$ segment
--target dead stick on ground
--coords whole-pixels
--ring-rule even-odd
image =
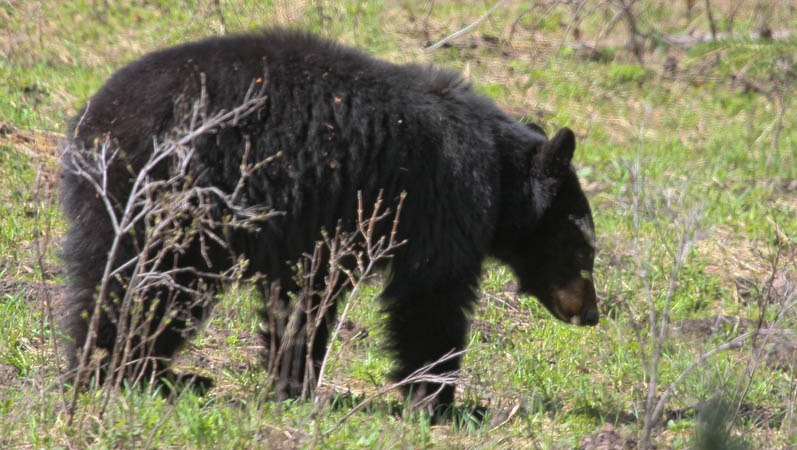
[[[728,342],[708,351],[700,356],[697,361],[681,373],[677,379],[673,381],[661,396],[658,401],[651,416],[651,421],[656,421],[660,415],[663,408],[667,400],[674,390],[676,386],[697,368],[701,366],[708,358],[722,351],[739,347],[747,340],[758,335],[783,334],[788,334],[788,330],[774,329],[758,329],[739,336]]]
[[[500,0],[475,22],[448,36],[434,44],[425,48],[425,52],[430,52],[439,48],[448,42],[460,36],[469,32],[478,26],[484,21],[498,8],[507,0]]]
[[[392,383],[382,388],[378,392],[362,401],[348,412],[334,425],[323,433],[326,436],[338,428],[350,417],[376,399],[391,391],[413,383],[427,382],[440,384],[441,388],[446,385],[452,385],[456,383],[458,378],[458,371],[451,372],[443,374],[430,374],[429,372],[438,365],[458,357],[469,351],[466,349],[455,351],[451,350],[437,360],[423,366],[408,376],[398,382]],[[428,397],[422,401],[426,401],[435,396],[439,393],[440,389]]]

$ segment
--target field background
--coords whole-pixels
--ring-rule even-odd
[[[797,343],[797,134],[794,96],[797,88],[797,1],[652,1],[639,0],[503,1],[481,25],[429,53],[423,48],[478,20],[494,3],[455,1],[50,0],[0,0],[0,447],[5,448],[283,448],[306,447],[357,448],[717,448],[797,448],[796,394]],[[511,272],[495,262],[487,262],[458,392],[459,407],[451,422],[440,424],[406,410],[395,392],[373,398],[387,383],[390,358],[382,350],[383,332],[377,300],[379,282],[370,283],[355,299],[348,332],[338,343],[324,389],[314,401],[275,403],[259,365],[255,301],[244,285],[224,296],[205,331],[181,354],[179,364],[215,378],[217,386],[204,397],[188,392],[173,401],[142,390],[93,391],[79,397],[73,423],[66,425],[70,388],[58,383],[59,358],[52,312],[59,302],[64,280],[57,255],[65,225],[58,208],[58,142],[70,118],[112,72],[149,51],[205,36],[286,25],[306,29],[396,63],[428,63],[463,71],[477,89],[517,116],[541,124],[549,133],[568,125],[579,136],[575,163],[593,207],[599,244],[595,275],[603,315],[598,328],[582,329],[558,323],[532,298],[516,296]],[[344,417],[363,400],[373,400],[363,409]]]

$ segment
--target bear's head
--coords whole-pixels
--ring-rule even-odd
[[[551,140],[546,140],[531,154],[530,169],[523,191],[525,207],[515,206],[519,209],[529,211],[528,205],[532,205],[533,214],[524,214],[525,219],[515,225],[513,230],[502,238],[503,248],[498,256],[509,263],[518,278],[520,292],[533,295],[559,320],[578,325],[596,325],[599,319],[596,294],[592,278],[595,250],[595,231],[590,207],[571,162],[575,148],[575,138],[571,130],[563,128]],[[537,126],[529,128],[542,133]]]

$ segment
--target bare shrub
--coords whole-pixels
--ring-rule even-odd
[[[264,79],[253,81],[242,103],[230,111],[208,112],[203,75],[201,94],[192,104],[178,103],[175,107],[181,113],[178,123],[163,137],[153,137],[152,149],[140,169],[135,173],[127,199],[113,198],[111,185],[120,181],[111,179],[111,173],[124,163],[124,153],[112,139],[106,139],[89,148],[71,142],[63,149],[65,166],[92,187],[104,207],[113,230],[112,241],[89,321],[85,342],[75,343],[81,347],[76,373],[72,373],[76,387],[80,387],[93,372],[102,383],[93,385],[92,389],[106,389],[106,394],[119,387],[126,378],[134,385],[148,376],[151,380],[163,374],[150,369],[159,365],[151,356],[157,338],[177,319],[188,324],[182,332],[191,333],[198,325],[189,312],[197,310],[209,310],[215,293],[200,280],[222,283],[235,281],[243,275],[247,261],[232,253],[228,235],[233,230],[252,230],[277,213],[256,205],[246,205],[242,198],[242,192],[248,177],[258,168],[280,154],[255,163],[249,162],[249,144],[244,148],[240,176],[232,192],[224,192],[217,187],[204,185],[199,181],[203,167],[196,163],[194,141],[201,136],[214,133],[221,128],[235,125],[239,120],[256,112],[266,101]],[[229,251],[233,263],[226,271],[210,272],[177,264],[174,256],[197,244],[208,267],[213,266],[207,251],[211,242]],[[102,314],[107,315],[117,331],[116,340],[109,355],[98,355],[96,344]],[[79,388],[75,388],[68,411],[68,423],[73,420]],[[176,297],[188,293],[193,301],[189,304],[177,304]],[[126,259],[129,252],[121,252],[124,246],[133,246],[133,258]],[[103,358],[104,374],[100,373],[98,358]],[[150,298],[155,290],[163,294],[159,299]],[[121,294],[117,295],[114,286],[122,286]]]
[[[397,240],[398,225],[405,194],[401,196],[394,212],[383,206],[382,192],[380,192],[370,214],[366,215],[362,195],[358,194],[358,205],[355,231],[346,231],[340,221],[332,234],[322,229],[322,239],[317,241],[312,254],[305,254],[297,264],[294,276],[300,289],[288,304],[281,298],[281,283],[262,280],[263,290],[268,296],[264,312],[264,323],[266,370],[270,381],[276,384],[278,394],[288,387],[281,384],[296,378],[303,379],[298,394],[304,400],[321,388],[327,365],[332,355],[333,345],[352,307],[356,304],[361,287],[373,277],[377,268],[387,262],[395,249],[406,242]],[[337,304],[347,291],[346,304],[336,321]],[[304,369],[302,374],[286,373],[297,368]],[[329,338],[324,348],[315,348],[319,344],[326,343]],[[389,228],[385,228],[383,222],[388,222]],[[304,358],[303,363],[296,358]],[[385,229],[388,233],[379,233]]]
[[[676,241],[671,243],[665,236],[664,243],[675,245],[667,252],[672,256],[671,269],[664,292],[658,292],[651,278],[649,267],[651,263],[649,249],[641,249],[640,234],[641,223],[644,219],[643,214],[644,188],[639,154],[634,164],[629,165],[632,187],[633,219],[633,255],[638,275],[643,285],[643,294],[647,303],[648,323],[648,339],[640,338],[640,344],[644,344],[647,352],[643,351],[644,364],[647,377],[647,391],[644,410],[643,436],[639,443],[640,450],[649,448],[652,428],[659,418],[660,411],[655,408],[657,398],[659,366],[664,344],[669,334],[671,305],[673,297],[676,292],[678,280],[689,251],[696,239],[702,213],[701,206],[694,208],[684,216],[682,214],[687,190],[683,189],[673,204],[668,197],[666,210],[673,213],[666,218],[672,222],[664,228],[675,229]],[[657,298],[664,297],[664,305],[658,306]]]
[[[767,343],[776,336],[792,337],[794,333],[785,322],[793,318],[796,300],[794,283],[786,273],[794,269],[794,244],[778,229],[775,246],[768,255],[762,251],[758,257],[767,262],[769,274],[755,294],[759,316],[753,329],[732,338],[703,353],[664,388],[660,379],[661,365],[671,333],[670,315],[682,270],[690,255],[690,250],[701,236],[703,205],[689,206],[693,202],[685,185],[677,197],[666,193],[654,193],[644,178],[640,154],[642,146],[640,137],[638,158],[627,166],[631,181],[633,225],[633,257],[644,297],[647,316],[647,335],[637,335],[646,377],[647,390],[643,400],[642,438],[637,442],[640,449],[653,448],[651,440],[654,430],[660,423],[665,407],[678,386],[698,368],[702,368],[711,357],[727,350],[742,348],[749,343],[750,350],[743,373],[737,386],[724,387],[718,397],[709,401],[713,405],[722,403],[727,410],[719,416],[701,412],[695,446],[719,440],[742,445],[743,441],[733,437],[731,427],[735,424],[753,382],[757,369],[765,358]],[[660,261],[649,245],[643,249],[641,235],[642,224],[647,221],[655,221],[660,240],[667,248]],[[656,264],[670,267],[669,275],[655,283],[651,267]],[[664,205],[655,205],[659,194],[664,201]],[[795,403],[792,398],[788,407],[790,415]],[[782,280],[780,287],[775,288],[775,280]],[[786,423],[791,426],[791,415]]]

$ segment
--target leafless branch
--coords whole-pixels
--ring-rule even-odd
[[[649,449],[652,429],[658,418],[656,410],[659,379],[660,362],[669,327],[669,317],[672,299],[676,292],[678,280],[689,251],[695,241],[703,208],[699,206],[683,216],[681,212],[685,207],[687,188],[683,188],[679,196],[674,200],[665,196],[667,204],[666,210],[672,213],[670,220],[676,229],[678,237],[677,245],[670,251],[673,261],[664,298],[664,304],[660,310],[656,306],[654,289],[648,270],[649,261],[643,256],[650,253],[641,249],[640,229],[643,216],[642,203],[645,199],[641,158],[645,125],[643,121],[638,132],[637,153],[634,163],[628,167],[630,173],[633,214],[633,254],[638,276],[642,283],[644,295],[647,303],[649,335],[647,339],[651,346],[646,351],[642,351],[643,366],[648,377],[643,424],[643,435],[639,442],[639,449]],[[644,344],[645,339],[640,336],[640,344]]]
[[[265,89],[268,79],[264,76],[252,81],[240,105],[229,111],[220,110],[208,115],[203,73],[202,89],[187,115],[164,137],[153,136],[153,147],[142,166],[136,173],[128,196],[122,203],[111,195],[109,175],[114,168],[124,163],[117,145],[111,138],[106,139],[95,148],[84,148],[78,143],[70,143],[64,152],[72,172],[93,188],[104,206],[114,233],[94,307],[91,311],[87,337],[82,347],[75,380],[76,387],[81,386],[82,378],[87,375],[89,357],[95,348],[101,314],[115,312],[106,309],[111,284],[123,278],[124,294],[115,313],[111,316],[117,331],[117,339],[110,356],[107,383],[117,389],[127,373],[137,373],[133,382],[140,380],[147,358],[130,361],[131,355],[150,354],[156,339],[178,313],[173,303],[177,293],[188,292],[196,297],[196,304],[210,301],[209,294],[177,282],[177,275],[188,271],[214,279],[231,280],[243,268],[241,260],[225,272],[212,274],[201,273],[194,268],[169,268],[169,253],[187,247],[192,240],[199,239],[205,259],[205,237],[227,248],[227,242],[212,231],[220,226],[247,229],[275,214],[258,206],[245,206],[240,203],[239,194],[245,181],[258,168],[279,155],[253,165],[243,160],[240,177],[233,192],[227,193],[213,186],[200,186],[193,175],[194,155],[193,141],[200,136],[237,123],[260,109],[266,100]],[[156,301],[143,310],[145,294],[154,287],[165,287],[170,294],[168,298],[161,299],[167,312],[161,321],[155,321]],[[143,239],[133,242],[139,246],[137,254],[129,260],[119,262],[120,246],[130,238],[132,230],[144,231]],[[220,205],[230,211],[230,219],[220,224],[211,211]],[[75,389],[68,410],[68,424],[73,421],[79,389]],[[169,163],[169,175],[165,178],[155,177],[155,171]],[[185,216],[193,219],[192,226],[185,226]]]
[[[455,384],[458,379],[459,371],[450,372],[445,374],[433,374],[429,372],[439,365],[445,362],[459,357],[468,351],[466,350],[455,351],[450,351],[437,360],[426,365],[418,369],[400,381],[387,385],[374,394],[365,399],[349,411],[334,425],[322,434],[328,435],[339,427],[354,414],[361,410],[373,401],[387,393],[404,386],[420,383],[432,383],[440,385],[439,389],[422,399],[416,406],[421,407],[423,403],[432,401],[444,386]]]
[[[697,368],[702,366],[707,359],[725,350],[740,348],[747,340],[753,339],[758,336],[781,335],[793,335],[793,330],[777,329],[758,329],[738,336],[730,341],[718,346],[711,350],[702,354],[699,358],[676,378],[660,396],[651,414],[651,422],[654,423],[659,419],[664,406],[676,387],[689,375]]]
[[[574,24],[579,21],[579,15],[582,10],[586,4],[588,0],[582,0],[577,6],[574,13],[565,30],[563,34],[556,54],[558,55],[562,48]]]
[[[436,50],[448,42],[461,36],[469,32],[480,25],[482,23],[498,8],[504,4],[507,0],[500,0],[476,21],[469,25],[446,37],[436,43],[425,48],[424,51],[429,52]]]
[[[320,389],[327,364],[332,352],[333,344],[340,332],[342,325],[347,317],[350,309],[362,284],[374,270],[376,264],[392,255],[393,250],[406,242],[404,241],[396,241],[396,235],[401,211],[406,194],[402,192],[393,220],[392,226],[388,240],[385,242],[383,236],[374,244],[373,239],[374,225],[385,215],[378,216],[382,196],[380,192],[371,217],[368,221],[363,221],[363,213],[362,196],[358,195],[358,212],[359,232],[365,243],[367,258],[367,266],[362,270],[359,278],[354,283],[343,311],[340,316],[325,353],[319,372],[316,389]],[[330,250],[335,244],[329,244]]]
[[[709,22],[711,32],[712,40],[716,41],[717,37],[717,32],[716,27],[712,13],[711,7],[710,0],[704,0],[708,22]]]

